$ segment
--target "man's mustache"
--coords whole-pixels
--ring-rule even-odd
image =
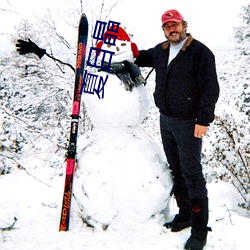
[[[171,31],[169,35],[179,34],[179,32],[173,31],[172,32]]]

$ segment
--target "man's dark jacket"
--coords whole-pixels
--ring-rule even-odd
[[[196,119],[196,124],[207,126],[213,121],[215,105],[219,95],[219,86],[216,73],[215,60],[213,53],[202,43],[194,39],[189,35],[184,45],[176,57],[175,57],[168,66],[169,49],[170,43],[166,41],[157,45],[153,48],[146,50],[141,50],[138,57],[135,62],[139,67],[151,67],[155,68],[156,74],[156,85],[154,95],[155,102],[161,113],[170,116],[185,119]]]

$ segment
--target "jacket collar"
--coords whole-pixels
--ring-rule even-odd
[[[185,43],[181,49],[182,51],[186,51],[186,48],[190,45],[193,40],[193,38],[191,34],[187,33],[188,38]],[[165,41],[167,42],[163,42],[162,47],[164,49],[168,49],[170,45],[169,41]]]

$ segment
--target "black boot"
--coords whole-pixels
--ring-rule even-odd
[[[190,210],[189,203],[187,199],[182,199],[181,197],[177,197],[176,195],[177,206],[179,207],[179,213],[174,217],[173,221],[165,223],[164,225],[166,228],[170,228],[172,232],[177,232],[189,227],[192,225],[192,221],[190,215]]]
[[[202,231],[204,230],[200,230],[194,229],[192,227],[191,231],[191,235],[187,241],[184,247],[184,249],[189,250],[202,250],[205,245],[206,245],[207,239],[207,231],[209,230]]]
[[[211,229],[207,227],[208,219],[208,200],[209,199],[206,198],[202,199],[195,199],[191,200],[191,216],[193,224],[192,227],[191,231],[191,235],[187,241],[185,245],[184,249],[191,250],[202,250],[205,245],[206,245],[207,239],[207,232],[212,230]]]

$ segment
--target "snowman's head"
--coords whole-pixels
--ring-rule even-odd
[[[135,58],[139,55],[139,52],[136,44],[130,41],[130,38],[124,29],[120,27],[118,27],[118,33],[116,33],[109,31],[105,32],[104,37],[107,34],[118,36],[117,37],[115,41],[115,45],[113,45],[107,44],[102,41],[98,42],[96,46],[96,48],[116,53],[112,55],[112,61],[113,63],[120,62],[127,60],[127,61],[134,62]]]

